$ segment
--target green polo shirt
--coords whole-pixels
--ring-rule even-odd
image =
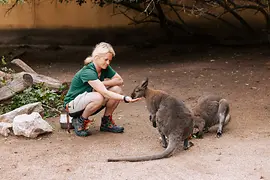
[[[85,66],[80,70],[76,73],[71,82],[71,84],[69,90],[64,99],[64,106],[65,108],[66,104],[73,100],[79,95],[85,92],[92,92],[93,88],[89,85],[88,81],[92,80],[96,80],[99,79],[100,81],[104,81],[105,78],[111,78],[117,73],[111,68],[113,67],[109,66],[105,69],[102,69],[101,73],[100,78],[98,78],[98,74],[95,67],[93,63],[89,63],[89,64]]]

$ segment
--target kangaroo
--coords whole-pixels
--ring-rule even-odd
[[[194,144],[188,141],[188,140],[193,130],[193,122],[192,113],[185,105],[181,100],[179,100],[163,91],[154,89],[148,88],[148,78],[135,88],[131,95],[132,99],[133,98],[145,97],[147,108],[150,114],[150,119],[152,122],[154,127],[156,126],[161,136],[162,140],[163,147],[166,148],[165,151],[159,154],[139,157],[130,157],[122,158],[108,159],[109,162],[126,161],[134,162],[143,161],[155,160],[169,157],[177,148],[184,140],[184,149],[186,150]]]
[[[208,128],[218,124],[217,136],[218,138],[222,136],[223,127],[227,125],[229,122],[231,118],[229,111],[230,110],[228,101],[227,100],[220,97],[221,96],[214,95],[210,94],[212,95],[203,96],[198,99],[198,104],[194,107],[193,111],[194,115],[194,129],[193,134],[200,136],[198,137],[202,137],[204,132],[208,132]]]

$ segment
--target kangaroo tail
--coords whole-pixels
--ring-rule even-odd
[[[117,158],[112,158],[108,159],[108,162],[112,162],[125,161],[133,162],[146,161],[155,160],[169,157],[173,152],[176,148],[179,143],[173,139],[171,140],[169,139],[168,147],[165,150],[165,151],[159,154],[146,156],[138,157],[133,157]]]

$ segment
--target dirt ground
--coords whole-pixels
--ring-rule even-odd
[[[269,47],[210,47],[202,45],[192,46],[185,45],[177,46],[160,45],[155,47],[151,46],[141,47],[114,47],[117,54],[111,66],[121,75],[125,82],[123,87],[125,94],[130,94],[135,86],[145,78],[149,77],[150,87],[164,90],[182,99],[191,109],[202,94],[211,92],[219,94],[228,99],[231,105],[232,122],[225,128],[223,136],[219,139],[215,137],[215,128],[202,139],[193,139],[194,146],[187,151],[178,151],[170,158],[154,161],[133,163],[127,162],[109,163],[105,160],[110,157],[149,155],[163,151],[157,130],[152,127],[148,119],[148,113],[146,109],[144,100],[131,104],[121,103],[113,116],[117,123],[125,127],[125,132],[121,134],[104,133],[99,131],[100,117],[102,113],[95,116],[95,121],[91,128],[93,135],[85,138],[80,137],[59,128],[58,118],[46,119],[55,128],[52,134],[40,136],[36,139],[10,136],[6,138],[0,136],[0,173],[1,179],[18,179],[22,180],[37,179],[81,179],[118,180],[122,179],[135,180],[139,179],[168,180],[191,180],[195,179],[210,180],[249,180],[270,179],[270,127],[270,56]],[[20,57],[34,69],[41,74],[48,75],[63,81],[70,81],[76,71],[82,67],[83,60],[91,51],[91,47],[64,47],[60,50],[30,48]]]

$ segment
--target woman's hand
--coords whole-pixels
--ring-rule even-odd
[[[139,98],[133,99],[129,96],[125,96],[124,98],[125,102],[130,103],[131,102],[132,103],[140,100],[143,98]]]

